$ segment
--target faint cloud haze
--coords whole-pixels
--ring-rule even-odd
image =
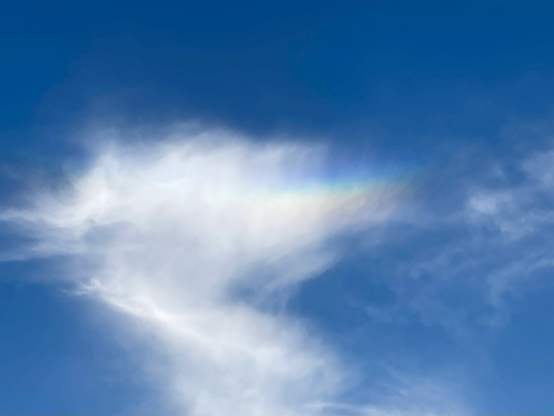
[[[554,189],[551,184],[554,173],[554,152],[542,149],[530,152],[510,161],[494,160],[472,172],[472,161],[464,155],[463,171],[445,169],[441,174],[442,187],[439,192],[420,197],[418,208],[405,211],[396,231],[389,230],[388,245],[371,255],[383,257],[380,261],[388,266],[378,268],[379,277],[399,295],[394,303],[382,308],[369,305],[367,312],[376,321],[389,323],[401,321],[415,312],[420,320],[428,326],[441,325],[458,339],[480,348],[508,322],[510,311],[510,298],[518,296],[535,287],[539,287],[554,267],[551,250],[554,227]],[[392,243],[397,250],[401,246],[408,255],[398,262],[387,261],[387,248]],[[424,186],[431,188],[429,181]]]

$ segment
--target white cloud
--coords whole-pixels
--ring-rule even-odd
[[[225,132],[211,132],[185,137],[178,132],[164,141],[131,146],[105,141],[88,169],[73,178],[67,188],[35,194],[31,206],[2,212],[2,220],[18,224],[36,241],[32,256],[69,255],[70,273],[66,276],[78,285],[80,293],[91,294],[140,325],[141,332],[156,335],[156,350],[170,363],[158,378],[176,410],[193,414],[311,414],[325,411],[323,403],[333,401],[340,393],[346,374],[337,357],[293,318],[267,309],[297,282],[314,276],[333,262],[337,254],[332,243],[335,236],[384,221],[394,205],[399,189],[382,187],[371,183],[334,186],[317,180],[325,165],[325,152],[321,148],[285,143],[258,144]],[[144,357],[146,368],[151,357]]]

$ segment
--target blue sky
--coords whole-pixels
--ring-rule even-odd
[[[554,262],[551,251],[554,227],[554,28],[554,3],[547,1],[400,1],[158,2],[14,2],[0,6],[0,238],[0,413],[18,414],[552,414],[554,410]]]

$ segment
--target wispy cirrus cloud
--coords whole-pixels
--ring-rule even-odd
[[[406,319],[415,312],[421,321],[428,325],[442,325],[458,338],[471,343],[486,344],[489,336],[498,332],[509,319],[510,299],[544,283],[544,276],[552,272],[554,265],[551,249],[554,226],[554,191],[552,179],[554,175],[554,153],[547,147],[541,150],[535,149],[510,160],[495,158],[481,159],[472,152],[462,155],[441,173],[441,177],[428,180],[419,196],[417,207],[411,207],[398,217],[388,229],[389,240],[381,249],[375,250],[375,267],[382,281],[394,290],[398,297],[394,303],[383,307],[368,305],[367,312],[376,320],[389,323]],[[398,252],[400,248],[404,256],[401,261],[391,262]],[[429,192],[433,185],[437,191]]]
[[[138,333],[155,335],[154,350],[169,364],[156,375],[174,410],[194,414],[302,414],[325,413],[340,396],[349,374],[338,356],[297,320],[286,314],[278,304],[298,282],[315,276],[334,262],[338,253],[333,240],[341,234],[355,232],[385,221],[404,193],[405,183],[385,177],[368,177],[363,174],[334,179],[325,174],[326,158],[323,148],[284,142],[257,143],[220,130],[195,134],[176,133],[162,141],[123,146],[116,137],[103,141],[89,166],[60,189],[32,194],[29,206],[3,211],[2,220],[19,226],[34,242],[26,256],[63,256],[68,265],[67,278],[76,285],[76,293],[91,295],[139,326]],[[154,357],[142,357],[146,369]]]
[[[455,392],[440,375],[400,372],[389,360],[391,371],[357,388],[357,400],[344,399],[358,376],[337,351],[327,345],[306,322],[288,314],[284,304],[298,284],[323,272],[342,257],[337,237],[362,232],[367,236],[376,233],[378,242],[365,251],[375,275],[396,293],[396,301],[385,305],[365,305],[369,316],[392,326],[415,315],[426,325],[441,325],[465,344],[482,344],[508,317],[507,295],[519,293],[553,265],[551,258],[553,152],[545,151],[528,154],[508,168],[491,163],[475,173],[466,171],[442,172],[442,189],[434,193],[432,180],[424,181],[411,204],[403,205],[410,176],[361,168],[332,169],[325,147],[282,141],[257,142],[226,131],[193,132],[179,131],[156,140],[126,145],[117,132],[99,134],[100,144],[80,173],[70,176],[66,185],[28,195],[28,205],[3,211],[0,219],[17,227],[34,243],[14,257],[58,257],[68,266],[65,278],[75,285],[75,292],[92,297],[119,314],[113,325],[133,325],[135,336],[152,344],[152,354],[140,358],[146,372],[158,362],[166,363],[153,373],[158,390],[165,391],[170,410],[195,414],[313,414],[317,413],[380,414],[441,414],[467,413],[469,408]]]

